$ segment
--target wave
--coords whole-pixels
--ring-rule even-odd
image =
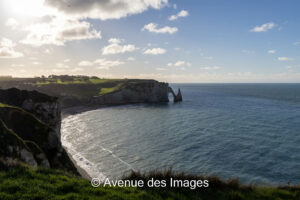
[[[67,139],[67,137],[73,133],[67,130],[69,129],[65,128],[62,128],[61,133],[62,131],[61,138],[62,144],[63,146],[66,150],[72,157],[73,159],[76,163],[75,164],[77,165],[85,171],[91,178],[97,178],[101,180],[102,181],[104,181],[107,177],[103,172],[99,171],[98,167],[95,166],[97,165],[86,158],[79,152],[77,152],[72,144]],[[63,120],[63,124],[67,124],[71,122],[71,121],[78,120],[78,116],[74,115],[75,116],[70,116],[66,118]]]

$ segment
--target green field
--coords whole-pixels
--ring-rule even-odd
[[[69,200],[90,200],[94,199],[101,200],[168,200],[217,200],[275,200],[287,199],[294,200],[300,199],[300,192],[299,187],[289,187],[283,188],[267,187],[242,186],[236,181],[223,182],[216,178],[210,177],[211,186],[207,189],[200,189],[196,190],[172,188],[142,188],[100,187],[96,188],[92,187],[89,181],[83,179],[61,171],[39,168],[34,168],[26,166],[22,166],[5,171],[0,171],[0,200],[41,200],[45,199],[50,200],[58,200],[62,199]],[[151,174],[158,179],[169,178],[169,175],[163,173]],[[135,174],[129,177],[133,179],[148,179],[149,177],[142,175]],[[184,176],[175,174],[170,176],[185,178]],[[188,179],[192,177],[186,176]]]

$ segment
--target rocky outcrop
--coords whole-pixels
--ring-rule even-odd
[[[169,91],[173,96],[173,101],[176,102],[181,102],[182,100],[182,96],[180,88],[178,90],[177,96],[171,87],[169,87]]]
[[[20,90],[15,88],[11,88],[6,90],[0,90],[0,102],[2,103],[19,107],[33,114],[39,119],[54,129],[57,135],[60,137],[61,117],[61,113],[60,115],[61,110],[59,102],[57,97],[52,97],[42,93],[36,91],[32,91]]]
[[[36,92],[21,91],[17,89],[12,89],[5,91],[0,89],[0,121],[1,119],[0,129],[1,145],[0,158],[7,161],[12,160],[18,160],[34,166],[39,166],[48,167],[66,170],[77,174],[77,171],[66,152],[63,148],[60,139],[60,109],[56,98],[50,97],[46,95]]]
[[[93,105],[97,104],[102,105],[117,105],[121,104],[140,103],[150,103],[165,102],[169,102],[168,95],[168,83],[163,83],[156,81],[150,80],[143,82],[139,82],[135,84],[126,84],[121,88],[117,91],[101,96],[94,97],[91,101],[92,106]]]

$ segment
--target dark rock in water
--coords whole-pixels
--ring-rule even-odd
[[[182,101],[182,96],[180,88],[179,87],[177,95],[174,97],[174,102],[178,102]]]
[[[78,174],[74,165],[68,156],[61,144],[60,137],[60,107],[57,99],[34,91],[34,92],[23,91],[16,89],[11,89],[9,90],[0,90],[0,159],[8,162],[11,160],[17,160],[33,166],[39,166],[48,167],[66,170]]]
[[[172,101],[177,102],[183,101],[182,100],[182,96],[180,88],[178,90],[177,96],[171,87],[169,87],[169,91],[173,96],[174,100]]]

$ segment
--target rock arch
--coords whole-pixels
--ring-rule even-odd
[[[178,102],[182,101],[182,96],[180,88],[178,89],[177,96],[171,87],[169,87],[169,93],[171,93],[172,94],[174,98],[174,102]]]

